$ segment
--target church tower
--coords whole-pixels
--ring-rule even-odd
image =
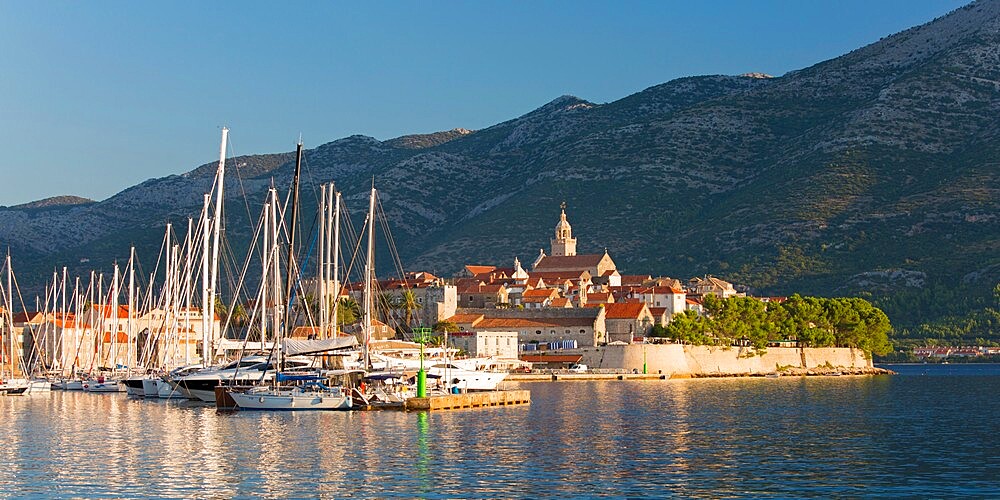
[[[555,236],[551,241],[551,256],[576,256],[576,246],[577,240],[572,237],[572,229],[567,220],[565,212],[566,203],[564,201],[561,205],[562,212],[559,223],[555,226]]]

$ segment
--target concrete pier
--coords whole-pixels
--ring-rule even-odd
[[[405,403],[405,409],[409,411],[438,410],[490,407],[514,405],[530,404],[530,390],[512,390],[508,391],[474,392],[424,397],[416,397],[407,399]]]

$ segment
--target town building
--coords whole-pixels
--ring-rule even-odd
[[[588,308],[599,308],[604,311],[604,315],[608,342],[617,342],[632,343],[636,337],[645,337],[655,323],[655,319],[645,302],[625,302],[623,303],[597,304],[588,305]]]
[[[542,309],[460,309],[458,314],[446,320],[464,331],[517,331],[519,343],[539,342],[544,343],[567,340],[575,340],[580,347],[593,347],[607,342],[604,312],[603,308],[546,308]]]
[[[738,292],[732,284],[713,276],[708,275],[704,277],[694,277],[689,280],[687,287],[689,294],[702,296],[711,294],[723,299],[738,296],[745,296],[745,293]]]
[[[518,333],[514,331],[502,331],[480,330],[478,331],[464,331],[449,333],[448,337],[450,346],[459,348],[472,357],[494,357],[508,359],[518,359]]]

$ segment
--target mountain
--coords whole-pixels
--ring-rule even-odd
[[[684,277],[712,273],[770,294],[870,294],[884,305],[897,326],[912,329],[985,306],[1000,275],[1000,30],[1000,0],[976,2],[937,19],[830,60],[777,77],[756,73],[737,76],[702,76],[677,79],[603,105],[565,95],[523,116],[477,131],[458,130],[384,140],[355,135],[305,151],[305,213],[312,213],[318,183],[335,179],[351,211],[362,213],[373,176],[404,265],[448,276],[466,263],[510,263],[515,255],[528,262],[545,247],[564,200],[582,253],[608,250],[623,271]],[[129,242],[137,243],[146,262],[153,261],[166,220],[183,226],[198,210],[215,166],[211,162],[188,173],[146,181],[101,202],[69,207],[0,208],[0,242],[11,245],[23,279],[40,281],[53,266],[88,259],[87,267],[127,257]],[[227,234],[236,249],[245,246],[256,211],[271,183],[284,187],[291,181],[291,153],[234,158],[230,162]]]

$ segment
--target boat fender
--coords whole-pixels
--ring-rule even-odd
[[[260,397],[259,400],[260,403],[264,403],[265,399],[264,397]]]

